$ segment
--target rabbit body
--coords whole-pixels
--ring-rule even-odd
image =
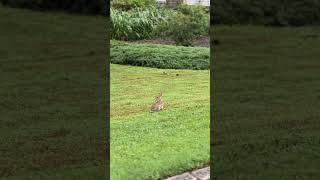
[[[162,99],[162,92],[159,97],[158,95],[155,99],[156,99],[154,103],[152,104],[150,108],[150,112],[155,112],[163,110],[164,106],[164,103]]]

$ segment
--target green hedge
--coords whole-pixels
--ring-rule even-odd
[[[120,43],[113,40],[111,51],[111,63],[117,64],[121,64],[139,66],[151,67],[165,69],[192,69],[197,70],[210,68],[210,55],[209,48],[201,48],[177,46],[165,45],[143,44],[138,44]]]
[[[110,8],[107,8],[107,2],[109,1],[103,0],[0,0],[0,2],[4,5],[12,7],[25,8],[44,11],[47,10],[60,10],[69,12],[73,13],[90,14],[106,14],[107,12],[106,11]]]
[[[320,25],[320,1],[318,0],[253,0],[215,0],[210,8],[213,13],[213,17],[211,19],[211,24],[248,24],[271,25],[285,26],[288,25],[292,26],[313,25]]]

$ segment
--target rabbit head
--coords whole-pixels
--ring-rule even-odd
[[[155,97],[156,102],[163,100],[162,99],[162,97],[163,93],[161,91],[160,95]]]

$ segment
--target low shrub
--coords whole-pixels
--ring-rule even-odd
[[[162,45],[142,44],[135,44],[112,41],[111,54],[111,63],[117,64],[121,64],[137,66],[141,66],[157,68],[166,69],[192,69],[197,70],[210,68],[210,55],[209,48],[194,48],[179,46]]]

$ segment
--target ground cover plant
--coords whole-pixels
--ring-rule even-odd
[[[106,143],[106,128],[105,115],[106,103],[105,56],[105,41],[102,37],[105,33],[105,17],[97,17],[68,15],[57,13],[42,13],[8,8],[0,6],[0,59],[1,63],[0,68],[0,111],[1,115],[0,128],[0,180],[40,179],[44,180],[51,179],[71,180],[106,179],[106,174]]]
[[[144,44],[138,44],[119,42],[115,41],[111,48],[111,62],[116,64],[120,64],[140,66],[159,68],[176,69],[210,69],[210,57],[209,48],[195,47],[188,47],[168,45]]]
[[[213,70],[215,75],[213,80],[214,116],[213,132],[214,136],[211,146],[213,153],[213,163],[214,179],[232,180],[237,179],[257,179],[261,180],[274,179],[288,180],[297,179],[320,179],[320,168],[319,152],[320,148],[320,113],[319,109],[320,103],[319,99],[320,85],[320,71],[319,50],[320,46],[319,27],[279,28],[252,26],[214,26],[213,36],[224,42],[213,48]]]
[[[110,110],[111,122],[110,120],[111,140],[111,180],[135,179],[144,180],[156,179],[170,175],[174,175],[187,170],[205,166],[209,164],[209,137],[210,133],[209,128],[210,121],[209,114],[209,70],[183,70],[161,69],[111,64],[110,77],[111,77]],[[165,108],[163,111],[155,113],[149,113],[149,107],[154,100],[154,96],[158,95],[162,90],[164,94]]]
[[[157,44],[172,45],[176,45],[176,42],[171,39],[155,38],[151,39],[149,39],[133,41],[134,43],[151,44]],[[192,45],[192,47],[205,47],[209,48],[210,46],[210,37],[208,36],[199,36],[201,37],[194,38],[191,43]]]

